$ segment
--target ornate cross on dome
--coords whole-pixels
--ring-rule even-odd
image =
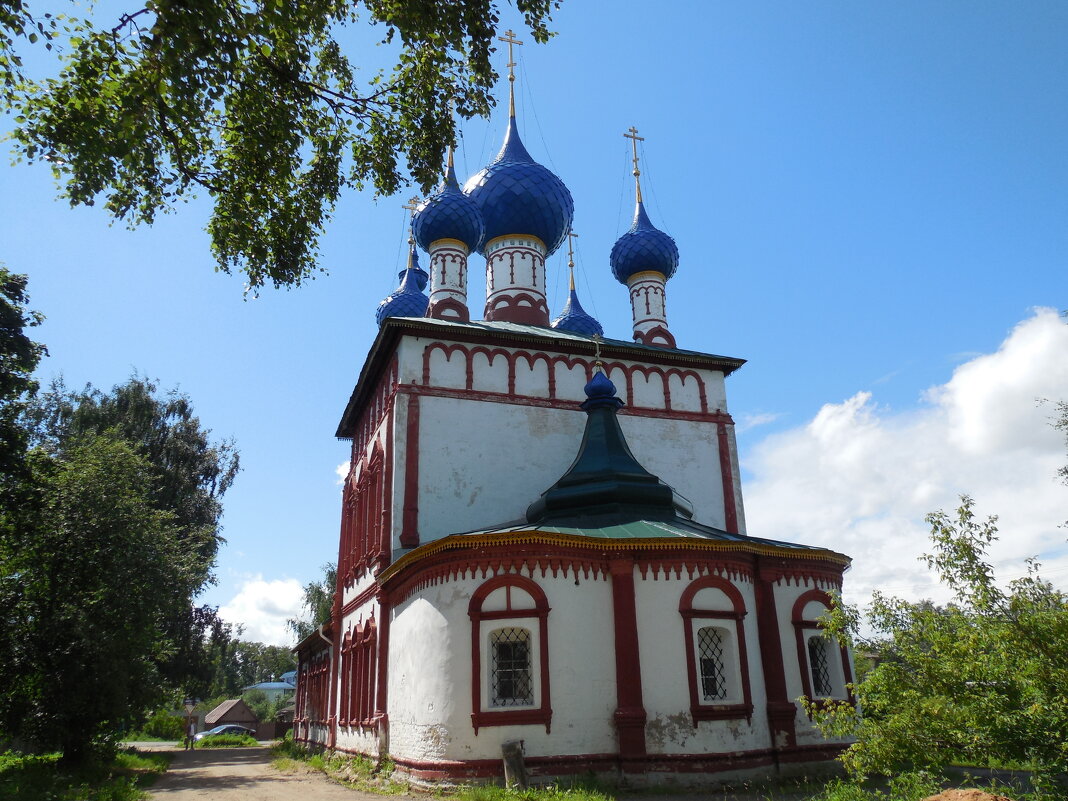
[[[568,237],[568,249],[569,259],[568,263],[569,273],[569,289],[573,291],[575,289],[574,274],[573,247],[573,238],[577,238],[579,235],[571,230],[569,230],[567,235]]]
[[[414,216],[418,208],[421,201],[420,197],[412,197],[407,203],[402,205],[402,208],[406,209],[410,211],[411,216],[415,217]]]
[[[523,45],[521,41],[515,38],[515,32],[509,28],[503,37],[497,37],[497,41],[507,42],[509,56],[507,66],[509,73],[509,110],[510,116],[515,116],[514,92],[514,83],[515,77],[513,69],[516,65],[513,54],[513,45]]]
[[[594,367],[596,371],[604,372],[603,365],[601,358],[601,352],[600,347],[602,339],[599,334],[594,334],[592,338],[595,346],[595,358]]]
[[[626,138],[631,139],[632,143],[633,162],[634,166],[633,173],[636,183],[636,191],[638,203],[642,201],[642,197],[640,185],[640,178],[639,159],[637,149],[637,141],[645,141],[644,137],[640,137],[636,128],[632,126],[622,135]]]

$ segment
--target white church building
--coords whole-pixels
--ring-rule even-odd
[[[653,226],[644,208],[635,149],[636,208],[633,225],[610,251],[611,270],[631,292],[633,340],[604,339],[600,324],[582,309],[573,285],[564,311],[551,322],[545,292],[545,259],[569,240],[574,201],[560,179],[530,156],[519,138],[513,102],[504,145],[495,160],[459,187],[450,156],[444,183],[415,213],[408,266],[397,289],[378,308],[378,330],[336,434],[352,442],[350,472],[345,483],[333,619],[297,646],[299,661],[295,737],[300,742],[391,761],[416,782],[483,780],[501,775],[501,743],[521,739],[528,771],[545,776],[592,773],[635,781],[719,781],[805,770],[834,758],[845,745],[822,738],[797,699],[850,701],[851,661],[847,651],[822,636],[817,621],[840,586],[849,557],[826,549],[750,536],[746,530],[733,421],[727,410],[725,380],[744,360],[679,348],[668,326],[664,290],[680,261],[674,239]],[[467,277],[471,265],[485,266],[486,298],[481,321],[469,309]],[[429,255],[429,275],[418,266],[416,245]]]

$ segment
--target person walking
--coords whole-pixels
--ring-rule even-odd
[[[186,729],[185,746],[185,750],[193,750],[194,736],[197,731],[197,725],[194,718],[190,718]]]

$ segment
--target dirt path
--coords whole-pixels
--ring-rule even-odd
[[[345,788],[327,779],[323,774],[307,769],[291,774],[279,772],[270,766],[269,748],[261,747],[249,748],[178,751],[168,771],[151,789],[151,797],[160,801],[309,801],[382,801],[382,797]]]

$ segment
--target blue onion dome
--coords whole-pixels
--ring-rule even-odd
[[[550,328],[589,336],[598,335],[603,335],[603,329],[600,323],[583,309],[580,303],[575,290],[572,286],[566,305],[560,315],[550,323]]]
[[[464,243],[472,251],[478,251],[482,245],[485,229],[482,215],[474,201],[462,192],[458,184],[450,152],[444,181],[435,194],[421,204],[415,213],[412,224],[414,236],[420,247],[429,252],[430,243],[442,239],[454,239]]]
[[[429,274],[420,267],[418,260],[418,255],[414,248],[410,248],[409,265],[398,273],[398,278],[403,282],[407,273],[411,270],[412,276],[416,283],[415,285],[419,292],[424,291],[429,281]],[[408,244],[412,244],[411,238]]]
[[[429,304],[429,298],[421,291],[426,282],[426,273],[418,268],[414,243],[410,249],[408,268],[401,272],[401,281],[399,287],[380,303],[376,311],[376,321],[380,327],[388,317],[424,317]]]
[[[653,226],[645,210],[643,202],[638,200],[633,223],[630,229],[617,240],[612,249],[610,256],[610,262],[613,274],[619,282],[626,284],[628,279],[635,274],[644,271],[654,271],[663,274],[666,280],[671,278],[676,271],[679,261],[679,255],[677,245],[671,236]]]
[[[471,177],[462,190],[476,205],[481,212],[485,225],[484,239],[480,247],[499,236],[523,234],[537,237],[544,243],[549,254],[555,252],[564,241],[573,218],[574,204],[569,190],[555,174],[532,159],[520,139],[514,115],[510,119],[503,147],[492,163]]]
[[[598,361],[596,370],[591,380],[583,388],[588,399],[581,404],[581,408],[587,411],[604,406],[610,406],[618,409],[624,405],[623,401],[617,397],[615,384],[605,375]]]

